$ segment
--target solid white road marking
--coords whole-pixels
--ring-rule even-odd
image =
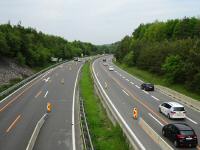
[[[48,91],[47,91],[44,96],[45,99],[48,93]]]
[[[73,96],[72,111],[72,146],[73,150],[76,150],[75,137],[75,119],[74,114],[75,104],[76,90],[78,80],[78,76],[80,71],[82,67],[82,65],[81,65],[77,73],[77,74],[74,86]]]
[[[92,65],[92,70],[93,68],[94,75],[100,87],[106,98],[111,105],[118,116],[126,128],[128,132],[129,132],[136,142],[140,148],[142,150],[146,150],[146,148],[144,146],[134,133],[126,122],[117,109],[114,105],[111,100],[106,93],[97,77],[95,72],[94,70],[94,66],[95,60]]]
[[[122,76],[123,79],[126,77]]]
[[[134,85],[139,89],[140,87],[138,85]]]
[[[144,93],[149,94],[147,91],[143,90],[142,90]]]
[[[187,119],[193,123],[195,124],[199,124],[197,122],[186,116],[186,120]]]
[[[129,82],[133,85],[135,84],[133,82]]]
[[[152,98],[158,101],[161,101],[159,99],[152,95],[151,96]]]
[[[123,88],[122,90],[128,97],[129,95]]]
[[[165,126],[157,119],[150,113],[147,114],[150,116],[157,122],[162,126]]]
[[[125,80],[129,82],[129,79],[127,79]]]

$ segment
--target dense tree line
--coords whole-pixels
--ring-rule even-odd
[[[95,54],[97,51],[97,47],[89,43],[80,42],[80,41],[69,42],[63,38],[57,36],[49,35],[39,32],[32,28],[25,28],[19,24],[17,25],[12,25],[8,24],[4,24],[0,25],[0,55],[4,57],[9,57],[17,60],[20,64],[25,65],[32,67],[38,66],[42,66],[50,62],[50,58],[53,57],[66,59],[70,59],[74,57],[75,56],[88,55]]]
[[[99,54],[104,54],[102,53],[109,54],[114,54],[119,44],[119,42],[117,42],[110,44],[98,45],[97,48]]]
[[[127,36],[123,38],[120,42],[115,54],[116,58],[120,62],[126,63],[128,65],[137,67],[166,77],[167,80],[171,83],[177,83],[184,84],[188,88],[195,91],[200,92],[200,19],[196,18],[186,18],[186,17],[182,19],[170,20],[166,22],[160,22],[156,21],[152,23],[146,24],[142,24],[133,32],[131,36]]]

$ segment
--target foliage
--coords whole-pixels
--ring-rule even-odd
[[[49,63],[51,58],[51,57],[55,57],[65,59],[70,59],[74,57],[75,56],[88,55],[96,54],[97,50],[96,46],[93,45],[89,43],[86,43],[78,41],[69,42],[61,37],[50,35],[45,34],[41,32],[36,31],[35,29],[29,28],[25,28],[19,24],[20,25],[12,25],[8,24],[4,24],[0,25],[0,52],[1,56],[8,57],[15,59],[21,64],[30,66],[31,67],[38,67],[43,66]]]
[[[129,148],[124,137],[120,127],[118,126],[114,126],[108,118],[104,109],[100,101],[100,100],[95,93],[93,85],[93,83],[90,72],[89,63],[86,63],[83,68],[80,83],[80,89],[82,98],[83,98],[86,115],[89,128],[92,137],[92,141],[96,150],[128,150]]]
[[[122,62],[127,64],[133,66],[149,71],[158,75],[164,75],[170,83],[176,83],[185,85],[189,89],[196,91],[200,91],[200,87],[195,84],[199,84],[200,64],[200,19],[192,17],[193,18],[186,18],[181,19],[169,20],[166,22],[162,22],[156,21],[152,23],[142,24],[133,32],[131,36],[127,36],[119,42],[118,46],[115,53],[118,62]],[[131,55],[132,58],[130,58],[130,53]]]

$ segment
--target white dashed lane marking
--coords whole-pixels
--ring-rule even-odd
[[[195,124],[199,124],[197,122],[186,116],[186,120],[187,119],[193,123]]]
[[[139,89],[140,87],[138,85],[134,85]]]
[[[128,97],[129,95],[123,88],[122,90]]]
[[[161,101],[159,99],[154,96],[151,95],[152,98],[158,101]]]

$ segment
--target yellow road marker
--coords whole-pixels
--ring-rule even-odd
[[[52,106],[50,102],[48,102],[47,105],[47,112],[50,113],[52,108]]]

